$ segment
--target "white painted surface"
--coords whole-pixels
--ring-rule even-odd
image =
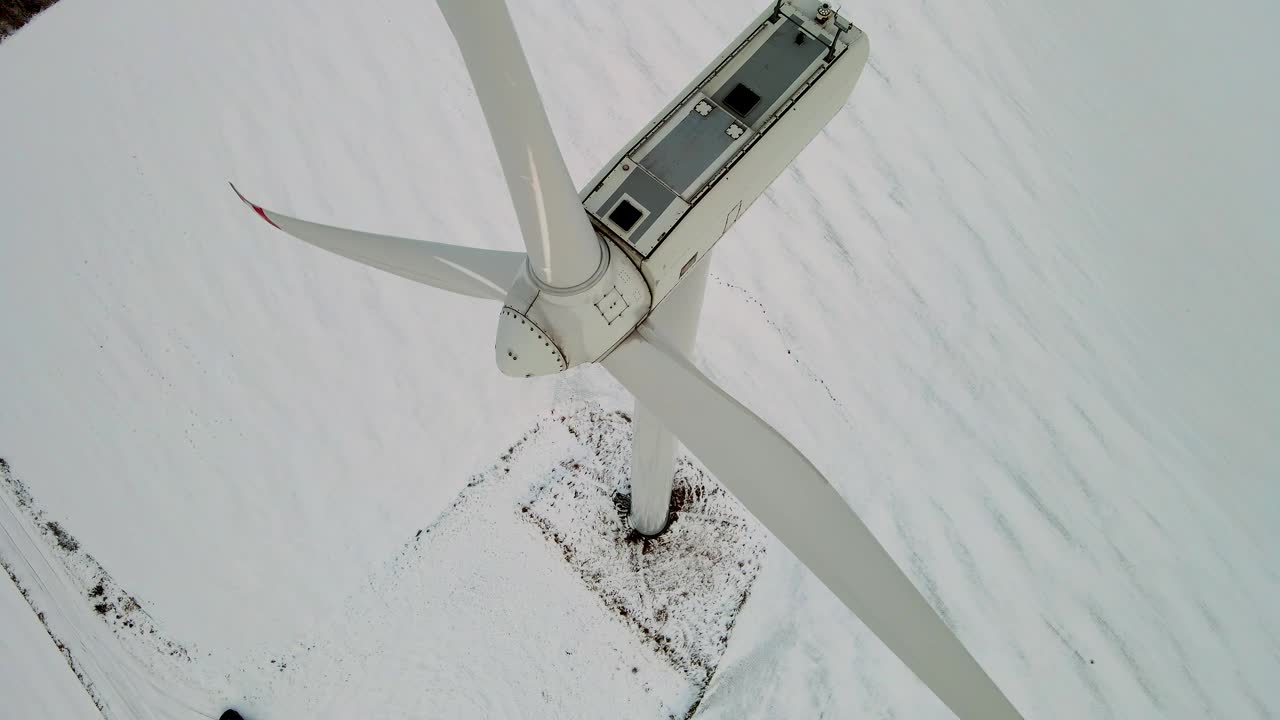
[[[535,275],[552,288],[574,288],[590,280],[605,259],[600,242],[580,208],[576,190],[563,160],[504,0],[440,0],[439,6],[456,39],[493,140]],[[476,205],[503,201],[499,198],[489,197]]]
[[[526,259],[524,253],[490,250],[375,234],[309,222],[265,209],[241,196],[242,200],[271,225],[307,243],[357,262],[430,286],[481,299],[503,300]]]
[[[655,302],[659,304],[676,284],[680,270],[689,257],[708,250],[721,240],[733,214],[747,211],[770,185],[818,135],[837,113],[849,103],[850,110],[856,106],[856,99],[850,99],[867,61],[870,45],[866,34],[848,38],[849,48],[795,104],[763,133],[759,139],[684,216],[680,223],[645,261],[642,266],[653,285]]]
[[[538,292],[526,313],[554,342],[563,353],[570,368],[597,360],[618,343],[649,314],[652,303],[650,289],[636,264],[614,242],[601,240],[608,243],[605,272],[588,288],[575,294],[559,295],[544,291]],[[523,278],[516,281],[534,285],[526,272]]]
[[[668,519],[677,441],[657,417],[636,400],[633,413],[634,429],[631,468],[631,499],[630,522],[639,532],[650,535],[660,532],[666,525]],[[704,300],[707,280],[712,260],[709,253],[689,269],[676,291],[646,322],[664,337],[669,343],[686,357],[693,353]]]
[[[827,479],[784,437],[707,378],[677,350],[644,326],[604,360],[605,367],[649,410],[662,421],[721,482],[962,720],[1019,720],[1023,719],[964,647]]]
[[[523,246],[480,110],[447,27],[430,3],[279,2],[257,6],[127,0],[59,4],[0,45],[1,133],[15,142],[0,165],[0,450],[41,501],[134,594],[166,632],[211,654],[221,666],[150,675],[158,687],[219,687],[180,693],[207,713],[241,694],[284,717],[310,697],[412,718],[405,708],[519,707],[527,717],[655,716],[653,692],[674,694],[672,678],[620,665],[640,653],[514,523],[484,526],[506,561],[465,535],[379,592],[368,589],[409,537],[444,512],[474,471],[495,461],[548,406],[588,394],[627,409],[631,400],[602,372],[586,368],[541,381],[508,381],[493,368],[494,306],[422,287],[307,248],[251,217],[224,185],[232,177],[300,217],[406,237],[517,252]],[[1276,568],[1278,352],[1274,212],[1277,109],[1266,72],[1275,65],[1274,6],[1235,0],[1205,15],[1202,2],[1035,3],[845,5],[877,45],[851,104],[725,237],[710,279],[695,363],[797,445],[850,502],[1024,714],[1036,718],[1270,718],[1280,713],[1280,571]],[[761,8],[756,3],[513,2],[535,76],[579,187]],[[867,717],[951,718],[951,714],[780,545],[772,547],[699,716],[706,718]],[[601,632],[568,649],[545,640],[584,622]],[[307,657],[295,674],[272,672],[267,659],[296,649]],[[493,668],[543,698],[495,694]]]

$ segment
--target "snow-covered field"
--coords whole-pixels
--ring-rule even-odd
[[[0,589],[0,715],[93,718],[93,703],[32,611],[35,604],[110,718],[201,718],[236,703],[252,719],[316,717],[658,717],[685,713],[699,691],[601,601],[517,508],[563,459],[588,452],[570,435],[543,432],[509,474],[490,475],[551,408],[628,408],[628,398],[599,368],[519,383],[498,374],[490,357],[498,309],[366,269],[283,237],[245,211],[224,181],[291,215],[369,230],[510,250],[521,247],[499,169],[455,47],[433,2],[300,0],[253,3],[63,0],[0,45],[0,455],[30,493],[30,508],[5,480],[0,556],[32,599]],[[1027,718],[1269,718],[1280,714],[1280,567],[1276,561],[1280,424],[1279,247],[1273,214],[1280,104],[1268,89],[1274,9],[1254,0],[1218,7],[1147,0],[1128,4],[847,2],[842,10],[872,37],[872,59],[850,104],[742,220],[716,252],[697,355],[699,366],[792,439],[841,490]],[[513,12],[573,176],[583,182],[760,9],[755,1],[512,0]],[[949,717],[949,713],[781,546],[773,542],[698,711],[699,717]],[[118,591],[107,615],[93,589],[104,575]]]

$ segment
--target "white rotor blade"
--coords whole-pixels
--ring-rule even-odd
[[[506,5],[502,0],[438,0],[439,6],[459,46],[492,137],[526,245],[531,267],[537,277],[554,288],[575,287],[591,279],[603,260],[602,246],[590,224],[559,150]]]
[[[232,185],[237,195],[261,217],[275,227],[307,243],[361,263],[427,285],[474,297],[503,301],[526,256],[521,253],[481,249],[368,233],[309,222],[267,210],[249,201]]]
[[[1021,720],[1021,716],[947,627],[864,524],[814,466],[785,438],[703,375],[694,365],[644,325],[602,361],[607,369],[672,431],[746,508],[768,528],[926,684],[961,720]]]

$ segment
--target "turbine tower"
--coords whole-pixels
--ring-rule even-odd
[[[241,199],[269,224],[312,245],[427,285],[501,303],[494,354],[500,371],[514,377],[548,376],[585,363],[600,363],[635,396],[631,523],[640,533],[657,534],[667,523],[677,438],[962,720],[1021,720],[1020,715],[827,480],[788,440],[705,376],[688,358],[694,343],[713,246],[847,101],[870,53],[866,35],[827,4],[813,0],[777,1],[759,15],[580,191],[576,191],[558,147],[504,0],[437,0],[465,62],[492,137],[524,240],[526,253],[484,250],[343,229],[292,218]]]

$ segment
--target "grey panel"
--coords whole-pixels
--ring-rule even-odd
[[[653,177],[642,167],[637,165],[614,193],[602,206],[599,214],[600,218],[605,218],[625,193],[641,205],[649,214],[630,232],[629,236],[633,244],[644,235],[657,219],[671,204],[676,197],[675,193]]]
[[[734,141],[726,132],[735,119],[727,112],[715,106],[706,117],[691,111],[651,150],[638,162],[680,194],[685,194],[689,187]]]
[[[784,22],[716,93],[712,98],[723,105],[725,97],[740,82],[762,98],[744,119],[748,125],[755,127],[757,122],[820,55],[827,51],[827,47],[816,39],[806,34],[804,44],[796,45],[795,36],[802,31],[790,22]]]

